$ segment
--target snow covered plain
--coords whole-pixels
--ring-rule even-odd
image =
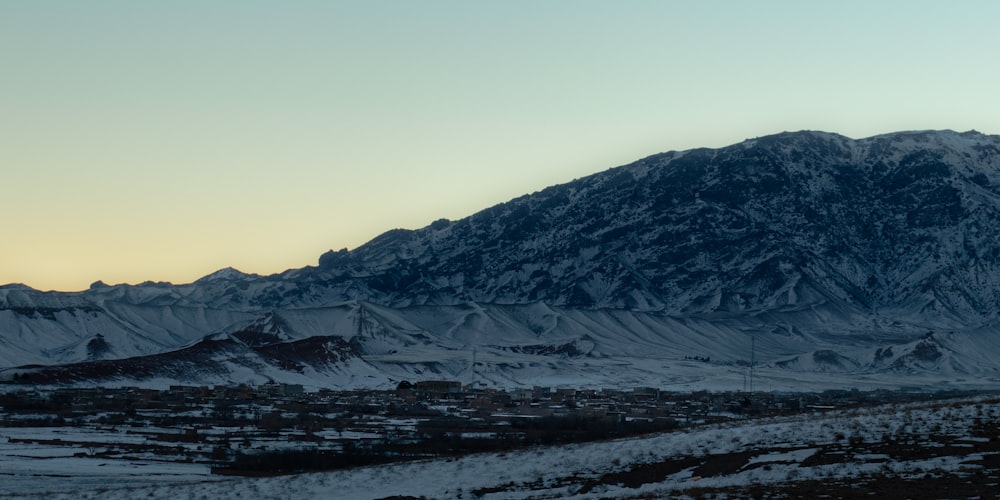
[[[396,496],[426,498],[618,498],[716,497],[741,498],[752,495],[804,497],[829,492],[836,496],[885,495],[888,487],[895,496],[992,496],[1000,493],[1000,397],[980,397],[844,410],[723,424],[635,438],[394,464],[341,471],[263,478],[214,478],[183,467],[147,464],[142,478],[128,471],[129,464],[94,475],[82,467],[62,469],[67,477],[35,483],[29,488],[19,475],[30,472],[23,458],[4,457],[0,495],[30,498],[291,498],[377,499]],[[54,473],[51,469],[35,469],[40,474]]]
[[[65,427],[4,427],[0,432],[0,496],[50,490],[91,491],[105,487],[109,484],[152,484],[162,482],[203,481],[212,479],[209,465],[185,463],[141,449],[148,444],[145,436],[113,430],[100,430]],[[107,449],[101,443],[133,445],[136,450],[129,459],[99,457]],[[65,446],[65,442],[91,443],[85,448]]]

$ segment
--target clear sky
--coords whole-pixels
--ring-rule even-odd
[[[227,265],[263,275],[312,264],[326,249],[353,248],[390,228],[420,228],[439,218],[459,219],[496,203],[662,151],[721,146],[784,130],[819,129],[859,137],[906,129],[974,129],[1000,135],[1000,29],[1000,1],[592,1],[582,0],[432,1],[256,1],[6,0],[0,10],[0,283],[21,282],[40,289],[80,290],[92,282],[191,281]]]

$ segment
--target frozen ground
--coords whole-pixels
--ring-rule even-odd
[[[0,491],[8,496],[43,498],[170,498],[320,498],[373,499],[397,496],[436,498],[612,498],[699,496],[745,497],[755,488],[773,495],[810,496],[839,488],[877,488],[865,490],[877,494],[878,484],[915,489],[935,497],[933,488],[943,488],[962,497],[1000,494],[1000,441],[996,435],[1000,418],[1000,397],[979,398],[866,408],[756,420],[627,439],[360,468],[353,470],[264,478],[218,478],[207,476],[202,468],[144,463],[106,465],[83,458],[50,458],[64,463],[28,457],[45,453],[43,448],[28,450],[20,456],[5,455]]]

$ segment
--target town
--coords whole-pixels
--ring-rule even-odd
[[[90,388],[18,389],[0,394],[0,440],[15,445],[45,445],[72,457],[206,464],[217,474],[264,475],[344,468],[388,462],[511,449],[528,446],[599,440],[751,418],[901,402],[966,396],[965,392],[872,391],[842,390],[817,393],[668,392],[645,386],[625,390],[534,387],[507,389],[465,387],[458,381],[430,380],[400,383],[396,390],[305,390],[302,385],[279,384],[224,386],[171,386],[165,390],[137,388]]]

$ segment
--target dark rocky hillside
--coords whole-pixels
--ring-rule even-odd
[[[326,252],[316,265],[264,277],[226,268],[190,284],[96,285],[77,293],[40,292],[21,285],[0,286],[0,381],[109,379],[308,382],[355,387],[392,387],[402,379],[476,379],[493,384],[693,384],[730,389],[746,376],[750,349],[774,382],[798,389],[804,373],[818,374],[812,381],[825,385],[831,374],[875,384],[935,384],[961,373],[955,383],[994,384],[1000,377],[1000,339],[994,333],[1000,321],[1000,137],[973,132],[933,131],[895,133],[857,140],[830,133],[805,131],[755,138],[729,147],[663,153],[506,202],[457,221],[440,220],[418,230],[392,229],[357,249]],[[81,363],[58,370],[29,365]],[[337,356],[310,359],[310,349]],[[931,375],[916,383],[913,374]]]
[[[352,298],[359,296],[385,304],[480,302],[523,303],[538,301],[574,307],[639,309],[684,312],[757,310],[806,303],[841,301],[866,310],[902,308],[992,317],[1000,304],[996,287],[1000,257],[1000,137],[945,131],[899,133],[858,140],[821,132],[782,133],[723,148],[664,153],[495,206],[460,221],[439,221],[418,231],[393,230],[352,251],[327,252],[309,277]]]

